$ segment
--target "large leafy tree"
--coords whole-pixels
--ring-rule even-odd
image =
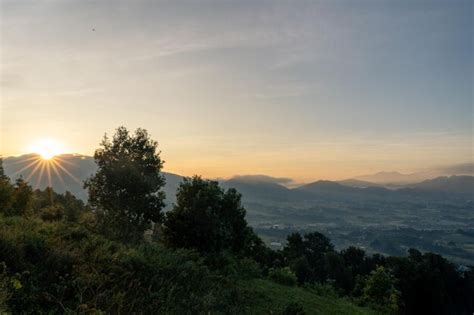
[[[142,239],[145,230],[151,227],[152,222],[161,222],[165,195],[161,189],[164,185],[165,181],[161,171],[163,163],[160,157],[160,153],[157,149],[158,143],[151,139],[145,129],[137,129],[133,135],[124,127],[119,127],[111,141],[106,135],[101,143],[101,148],[95,151],[94,158],[98,166],[97,173],[85,182],[85,186],[88,190],[90,204],[97,214],[100,230],[108,236],[125,241],[138,241]]]
[[[224,190],[214,181],[205,180],[196,176],[190,179],[184,179],[177,192],[177,202],[173,209],[168,213],[164,222],[163,234],[166,242],[171,246],[194,249],[206,253],[215,253],[225,250],[229,250],[235,253],[241,253],[246,250],[247,242],[252,231],[247,225],[245,218],[246,212],[241,203],[241,195],[234,189]]]

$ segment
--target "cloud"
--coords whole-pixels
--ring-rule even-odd
[[[236,180],[248,182],[269,183],[280,184],[285,185],[290,184],[294,181],[293,180],[292,178],[282,177],[275,177],[264,175],[236,175],[230,179],[235,180]]]

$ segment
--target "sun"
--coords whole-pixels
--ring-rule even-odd
[[[63,146],[58,142],[52,139],[42,139],[35,143],[31,146],[31,151],[40,155],[43,160],[50,160],[54,157],[63,153]]]

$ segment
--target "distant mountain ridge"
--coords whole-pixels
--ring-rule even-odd
[[[65,154],[57,157],[57,161],[62,167],[56,167],[56,171],[53,169],[50,170],[51,178],[51,184],[55,191],[62,193],[69,191],[80,199],[86,201],[88,197],[87,192],[83,187],[83,182],[97,171],[97,166],[94,161],[94,157],[76,154]],[[28,181],[33,188],[44,189],[50,184],[46,169],[41,175],[40,167],[33,173],[36,164],[26,167],[40,157],[36,154],[29,154],[16,157],[8,157],[3,159],[3,165],[6,173],[13,181],[20,177]],[[175,193],[179,184],[183,177],[172,173],[163,172],[166,182],[164,189],[167,197],[167,206],[175,201]]]
[[[345,186],[361,188],[374,187],[383,187],[383,185],[374,183],[372,182],[364,181],[356,179],[348,179],[344,180],[338,181],[338,183]]]
[[[430,180],[426,180],[420,183],[413,185],[413,187],[418,189],[430,191],[439,191],[455,193],[459,193],[469,195],[474,195],[474,177],[470,176],[447,176],[445,177],[438,177],[434,179]]]
[[[355,197],[357,200],[370,199],[410,197],[418,195],[443,198],[447,194],[458,196],[471,197],[474,192],[474,176],[462,176],[440,177],[434,179],[421,181],[408,185],[403,189],[386,189],[383,184],[376,183],[355,178],[336,182],[337,181],[320,180],[293,188],[288,188],[283,185],[292,180],[285,178],[278,178],[262,175],[246,175],[238,176],[225,180],[219,180],[222,186],[226,188],[235,188],[244,195],[244,200],[249,201],[263,200],[273,202],[278,202],[325,199],[342,200],[350,200]],[[55,190],[62,193],[68,190],[83,200],[87,200],[87,193],[83,186],[83,181],[95,173],[97,167],[92,157],[83,155],[69,154],[57,157],[63,167],[57,167],[55,171],[50,170],[52,186]],[[49,185],[49,179],[45,171],[42,175],[38,168],[33,175],[34,166],[26,167],[37,156],[33,154],[16,157],[8,157],[4,159],[4,166],[6,173],[14,180],[20,176],[28,180],[33,187],[43,189]],[[166,180],[165,192],[167,196],[167,204],[169,205],[175,202],[175,195],[177,188],[184,177],[173,173],[163,172]],[[395,172],[381,172],[374,175],[379,178],[401,179],[406,177],[415,178],[414,174],[406,175]]]
[[[373,174],[357,176],[353,179],[389,186],[387,185],[399,185],[399,186],[416,184],[421,182],[439,177],[454,176],[452,175],[461,176],[474,176],[474,163],[463,163],[454,165],[441,167],[425,171],[406,174],[394,171],[388,172],[384,171]]]
[[[358,180],[375,183],[376,184],[383,184],[404,185],[417,183],[432,177],[424,172],[420,172],[408,174],[404,174],[397,172],[379,172],[372,175],[368,175],[356,176],[355,179]]]

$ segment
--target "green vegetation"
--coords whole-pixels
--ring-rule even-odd
[[[332,314],[337,315],[380,314],[379,312],[366,308],[356,306],[347,299],[339,297],[330,286],[320,286],[290,287],[261,279],[254,279],[247,281],[241,281],[239,285],[248,304],[244,309],[251,314],[283,314],[301,314],[303,313],[289,312],[290,309],[295,310],[300,306],[303,310],[305,314]]]
[[[119,126],[111,142],[106,136],[101,143],[102,147],[95,152],[94,156],[98,169],[96,173],[84,183],[89,192],[89,202],[97,217],[99,227],[102,233],[112,238],[128,242],[136,242],[142,240],[144,231],[150,228],[153,222],[157,223],[161,222],[162,216],[161,210],[164,206],[165,194],[159,190],[164,186],[164,179],[160,172],[163,164],[157,150],[158,143],[150,139],[146,130],[137,129],[134,135],[130,135],[128,129]]]
[[[341,251],[335,249],[329,238],[317,232],[303,234],[293,233],[287,237],[287,245],[280,251],[269,250],[247,224],[240,194],[234,189],[223,190],[216,182],[204,180],[197,176],[182,182],[178,189],[176,205],[163,217],[162,211],[163,203],[161,164],[156,143],[149,138],[145,130],[139,129],[132,137],[124,127],[117,130],[112,142],[105,140],[95,156],[99,167],[98,173],[88,181],[90,200],[88,206],[69,193],[58,194],[50,188],[34,191],[21,179],[13,185],[4,175],[0,166],[0,305],[0,312],[18,314],[314,314],[422,314],[469,314],[474,308],[474,271],[470,268],[461,270],[441,256],[410,249],[408,257],[389,257],[367,254],[362,249],[351,247]]]
[[[250,234],[253,233],[247,226],[245,219],[245,211],[241,203],[241,195],[234,189],[224,190],[214,181],[207,181],[196,176],[189,180],[184,178],[177,192],[176,196],[177,202],[171,211],[167,213],[164,223],[163,233],[166,243],[172,247],[195,249],[202,253],[221,252],[225,249],[237,254],[252,246],[248,242],[252,239]]]
[[[204,257],[193,251],[169,249],[159,244],[149,243],[133,246],[114,241],[92,232],[82,224],[69,223],[65,221],[47,222],[38,218],[0,217],[0,258],[3,262],[0,278],[0,307],[13,313],[50,313],[54,314],[71,313],[93,314],[108,313],[128,314],[135,312],[144,313],[187,314],[206,313],[249,314],[279,314],[290,303],[295,301],[302,305],[306,314],[372,314],[370,310],[357,307],[346,300],[308,288],[283,286],[266,279],[256,263],[228,261],[226,266],[214,271],[207,265]]]

